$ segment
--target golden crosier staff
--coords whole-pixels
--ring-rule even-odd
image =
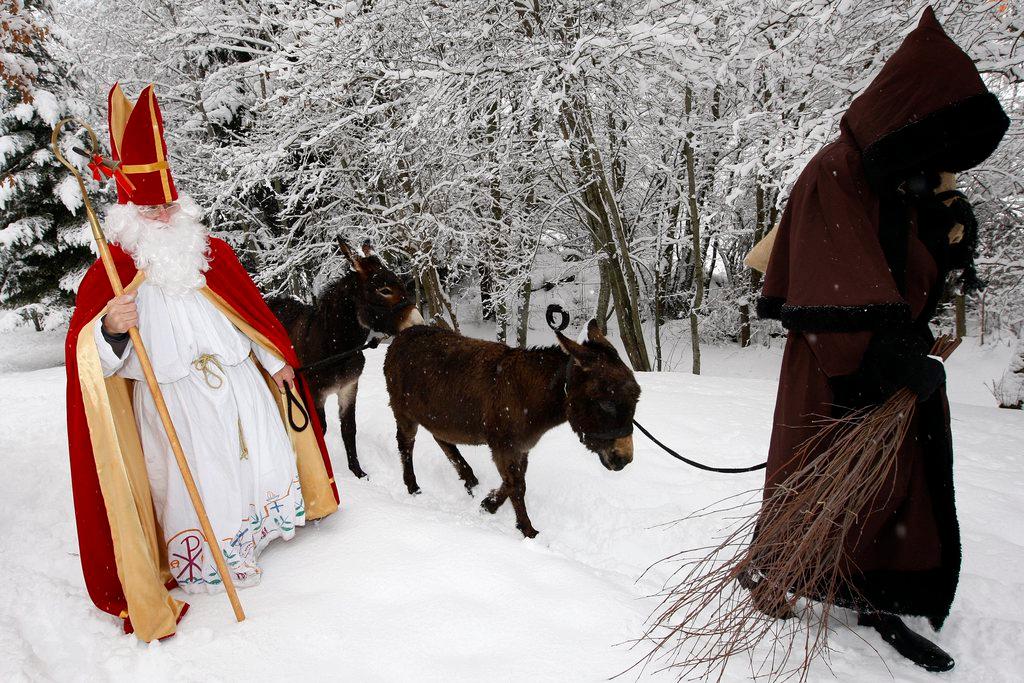
[[[245,617],[229,570],[226,564],[197,488],[170,416],[149,357],[142,340],[137,325],[129,329],[129,334],[162,423],[204,535],[207,541],[229,598],[237,621],[243,621]],[[115,296],[121,296],[124,291],[99,222],[94,212],[81,173],[64,157],[57,142],[61,131],[69,123],[79,124],[87,131],[91,144],[90,157],[99,153],[99,146],[94,131],[85,123],[73,118],[66,118],[57,123],[51,137],[51,145],[57,159],[75,176],[81,191],[87,216],[107,275]]]

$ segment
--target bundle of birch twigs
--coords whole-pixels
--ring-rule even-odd
[[[745,493],[691,515],[688,519],[728,513],[739,519],[719,544],[684,551],[661,561],[679,563],[641,642],[653,646],[638,665],[675,669],[680,678],[720,679],[734,655],[745,655],[756,678],[806,680],[812,661],[828,658],[828,638],[837,604],[856,604],[854,568],[849,561],[849,550],[856,545],[863,515],[886,504],[899,464],[897,453],[908,432],[918,402],[914,393],[903,387],[882,404],[855,411],[838,418],[823,418],[815,435],[799,446],[792,459],[798,468],[759,501]],[[947,360],[961,340],[944,335],[935,342],[931,354]],[[769,637],[775,642],[759,655],[754,649]]]

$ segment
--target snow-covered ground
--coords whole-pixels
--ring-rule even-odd
[[[329,425],[329,441],[342,491],[343,511],[265,552],[263,585],[240,592],[249,619],[236,625],[224,596],[196,596],[176,638],[148,645],[121,634],[115,621],[92,608],[81,580],[67,464],[60,335],[22,331],[0,334],[0,443],[5,473],[0,478],[0,680],[143,680],[147,681],[402,680],[601,681],[624,670],[642,654],[625,644],[640,633],[666,569],[638,578],[648,565],[675,551],[706,542],[725,521],[718,518],[659,528],[725,496],[759,486],[760,474],[730,476],[699,472],[671,459],[637,434],[635,462],[621,472],[607,472],[564,426],[546,435],[531,455],[527,502],[540,537],[525,541],[515,528],[509,505],[492,517],[479,509],[479,497],[499,481],[485,448],[462,449],[483,483],[471,499],[437,446],[422,431],[415,455],[422,495],[405,494],[381,372],[384,348],[371,352],[358,397],[359,453],[370,480],[355,481],[347,470],[335,420]],[[938,677],[898,660],[871,632],[838,632],[833,641],[832,673],[819,664],[813,679],[849,681],[1024,681],[1024,485],[1024,413],[996,409],[983,383],[1001,374],[1010,352],[1004,347],[978,348],[970,339],[949,364],[958,498],[964,541],[963,577],[948,626],[934,638],[958,659],[956,670]],[[705,348],[703,377],[677,373],[643,375],[638,419],[677,448],[705,462],[737,466],[763,461],[769,433],[780,349]],[[728,680],[745,680],[748,668],[738,661]]]

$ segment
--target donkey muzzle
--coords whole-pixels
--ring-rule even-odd
[[[600,458],[603,465],[608,469],[614,471],[620,471],[633,460],[633,442],[632,435],[628,435],[614,440],[611,448],[600,453]]]

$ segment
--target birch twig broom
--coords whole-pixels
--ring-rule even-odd
[[[642,640],[653,647],[638,665],[677,670],[680,678],[721,679],[732,656],[743,655],[750,660],[753,676],[774,681],[788,679],[807,680],[811,662],[828,657],[828,639],[835,606],[864,604],[855,593],[856,572],[847,553],[857,540],[862,513],[886,503],[898,467],[897,454],[916,412],[916,395],[903,387],[881,405],[858,410],[839,418],[823,418],[820,429],[792,455],[799,468],[780,484],[764,494],[763,501],[733,503],[695,513],[690,519],[725,510],[740,519],[724,539],[712,546],[685,551],[661,561],[679,563]],[[935,342],[931,354],[947,359],[961,341],[944,335]],[[763,657],[753,650],[769,636],[775,641]],[[819,603],[799,609],[801,599]]]

